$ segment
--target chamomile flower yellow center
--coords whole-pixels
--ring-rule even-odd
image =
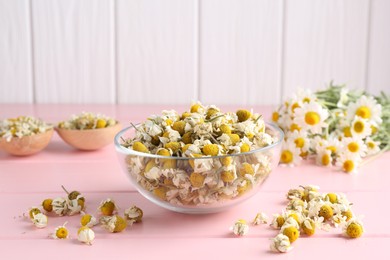
[[[272,120],[275,122],[277,122],[279,119],[279,113],[277,112],[273,112],[272,116]]]
[[[296,147],[301,148],[303,147],[305,143],[305,139],[301,137],[297,138],[294,140],[294,142],[296,145]]]
[[[351,172],[353,171],[355,167],[355,163],[351,160],[347,160],[343,163],[342,167],[345,172]]]
[[[356,111],[356,115],[361,117],[365,119],[367,119],[371,118],[371,111],[369,107],[365,106],[360,106]]]
[[[301,106],[297,103],[295,103],[291,106],[291,110],[293,113],[295,109],[300,107]]]
[[[368,142],[367,145],[369,149],[374,149],[376,146],[374,142]]]
[[[55,235],[58,239],[66,239],[68,236],[68,231],[65,227],[61,227],[57,229]]]
[[[350,152],[355,153],[359,151],[359,147],[360,148],[358,143],[356,142],[353,142],[349,143],[347,147]]]
[[[332,146],[327,146],[326,149],[329,150],[334,154],[338,151],[337,150],[336,146],[334,146],[330,145]]]
[[[321,159],[321,160],[322,165],[326,166],[330,164],[329,163],[331,162],[330,156],[328,154],[324,154]]]
[[[350,127],[345,127],[344,129],[343,127],[343,132],[345,137],[352,137],[352,135]]]
[[[308,103],[312,100],[308,97],[304,97],[306,98],[303,98],[302,102],[304,103]]]
[[[359,223],[353,222],[349,224],[346,230],[346,234],[350,237],[352,238],[356,238],[360,237],[363,233],[363,229],[361,225]]]
[[[373,125],[371,125],[371,134],[373,134],[377,133],[378,130],[377,127],[376,127]]]
[[[300,128],[299,125],[295,123],[293,123],[292,125],[291,123],[290,130],[292,132],[296,130],[298,131],[301,130],[301,126]]]
[[[316,112],[312,111],[310,111],[306,113],[304,118],[305,122],[309,125],[315,125],[319,123],[321,118],[320,119],[320,115]]]
[[[365,128],[365,124],[361,121],[358,121],[354,123],[353,128],[356,133],[361,133],[363,132]]]
[[[293,160],[293,153],[289,150],[283,150],[281,154],[281,158],[280,159],[282,163],[286,163],[287,164],[292,162]]]

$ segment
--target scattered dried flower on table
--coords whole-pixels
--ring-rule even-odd
[[[270,249],[274,252],[278,252],[285,253],[289,251],[293,248],[291,245],[289,237],[283,234],[278,234],[276,237],[271,240]]]
[[[102,201],[99,206],[98,208],[100,211],[102,215],[106,216],[110,216],[114,215],[117,211],[118,209],[115,203],[115,201],[109,198],[106,198],[108,199]]]
[[[51,199],[46,199],[44,200],[43,200],[42,204],[42,208],[47,212],[51,212],[53,211],[53,207],[52,204],[53,200]]]
[[[62,226],[58,226],[55,230],[56,231],[52,234],[51,235],[52,238],[57,239],[67,239],[69,236],[69,232],[67,228],[64,226],[68,223],[66,221]]]
[[[378,155],[390,148],[390,99],[384,92],[379,96],[374,96],[364,92],[348,90],[345,86],[336,86],[331,83],[328,89],[312,93],[308,90],[301,90],[283,103],[272,115],[272,120],[283,129],[286,135],[280,159],[281,163],[292,166],[300,164],[301,160],[310,157],[315,157],[316,164],[327,167],[335,165],[345,172],[350,173],[356,172],[359,166],[367,160],[361,160],[373,155]]]
[[[68,211],[68,202],[66,198],[61,197],[57,197],[52,200],[52,209],[57,215],[62,216],[66,215]]]
[[[95,234],[93,230],[86,226],[83,226],[78,230],[77,235],[78,241],[79,241],[86,244],[91,245],[95,237]]]
[[[249,226],[245,220],[241,219],[237,221],[236,221],[232,227],[233,228],[231,228],[234,234],[238,236],[242,236],[246,235],[249,231]]]
[[[136,206],[133,206],[125,210],[124,214],[125,218],[131,222],[132,223],[138,223],[142,221],[143,213],[142,209]]]
[[[33,214],[33,216],[32,221],[34,225],[38,228],[45,228],[47,226],[48,222],[48,218],[45,214],[41,213],[37,213],[39,214]]]
[[[257,213],[252,223],[255,225],[263,224],[267,224],[268,220],[268,216],[263,212],[258,212],[260,213]]]
[[[127,223],[125,219],[118,215],[113,215],[115,216],[103,216],[100,220],[101,225],[110,232],[114,233],[121,232],[126,229],[127,225]]]
[[[280,214],[274,214],[270,226],[280,230],[278,235],[271,241],[270,247],[272,251],[282,252],[286,252],[291,249],[290,244],[297,240],[300,236],[301,232],[308,236],[313,236],[318,229],[328,231],[332,226],[337,227],[342,226],[344,234],[349,237],[354,238],[360,237],[364,231],[362,222],[354,217],[351,209],[352,205],[348,200],[344,194],[331,192],[323,194],[319,192],[319,187],[314,185],[301,186],[296,189],[291,189],[287,192],[286,196],[288,203],[285,211]]]
[[[80,220],[81,227],[82,226],[86,226],[91,228],[92,227],[98,224],[98,222],[96,218],[92,215],[90,214],[86,214],[82,212],[82,216]]]

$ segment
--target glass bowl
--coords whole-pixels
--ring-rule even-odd
[[[283,130],[272,124],[266,123],[266,132],[274,138],[274,144],[248,152],[228,155],[200,157],[196,158],[163,156],[139,152],[122,146],[123,140],[134,137],[135,131],[133,125],[122,130],[116,135],[114,140],[119,162],[124,172],[134,186],[145,198],[162,207],[176,212],[196,214],[212,213],[222,211],[240,203],[249,198],[258,192],[262,184],[279,163],[282,141],[284,137]]]

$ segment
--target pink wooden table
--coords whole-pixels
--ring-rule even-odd
[[[389,215],[390,153],[385,154],[375,161],[365,165],[360,169],[358,174],[350,175],[331,169],[321,168],[308,163],[296,168],[278,167],[264,184],[260,192],[242,204],[222,213],[207,215],[187,215],[170,212],[151,203],[136,192],[119,166],[113,144],[99,151],[89,152],[77,151],[66,144],[55,134],[47,148],[40,153],[29,157],[12,157],[0,151],[0,203],[1,207],[0,236],[1,259],[42,259],[119,259],[201,259],[261,259],[265,257],[269,259],[390,259],[390,226]],[[339,229],[329,232],[319,231],[313,238],[302,237],[294,243],[294,249],[286,254],[276,254],[269,251],[270,239],[278,233],[266,225],[251,226],[248,236],[238,238],[231,235],[229,228],[236,220],[242,218],[251,220],[259,210],[270,215],[281,212],[285,207],[285,194],[290,188],[307,184],[314,184],[320,186],[323,192],[343,192],[354,203],[353,210],[358,215],[364,215],[365,233],[362,238],[353,240],[341,237]],[[76,234],[79,224],[80,216],[62,217],[49,217],[49,226],[44,229],[36,229],[29,220],[20,216],[31,206],[38,205],[44,198],[64,196],[61,185],[71,189],[79,190],[87,198],[87,212],[94,213],[101,200],[109,197],[115,199],[121,208],[120,213],[126,208],[134,204],[142,208],[144,212],[143,222],[132,226],[122,233],[111,234],[99,227],[94,228],[96,236],[93,246],[87,246],[78,242]],[[99,112],[118,119],[125,127],[131,122],[139,122],[147,116],[171,106],[59,105],[0,105],[0,119],[21,115],[32,115],[54,123],[67,118],[82,111]],[[66,221],[71,234],[69,240],[56,240],[48,238],[48,234]],[[252,107],[269,118],[271,107]],[[183,112],[185,106],[171,107]],[[230,106],[222,108],[234,111],[237,107]]]

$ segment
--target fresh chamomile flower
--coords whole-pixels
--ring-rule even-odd
[[[310,89],[307,89],[299,88],[296,93],[295,92],[292,96],[292,100],[296,100],[302,103],[309,103],[313,101],[316,101],[317,99],[316,95],[313,93],[312,93]]]
[[[382,106],[371,96],[362,95],[355,103],[350,103],[347,108],[347,118],[351,120],[356,116],[366,119],[370,122],[376,123],[377,124],[381,124],[382,122],[381,113],[382,115]]]
[[[291,142],[284,142],[282,146],[281,156],[280,158],[280,162],[284,164],[291,165],[289,166],[299,165],[302,159],[300,156],[301,151],[300,150],[296,145],[294,142],[290,141]]]
[[[289,237],[283,234],[278,234],[276,237],[271,240],[270,249],[270,250],[274,252],[278,252],[285,253],[289,251],[293,248],[291,245]]]
[[[102,201],[99,206],[98,208],[100,211],[102,215],[107,216],[111,216],[117,212],[117,207],[115,203],[115,201],[110,198],[106,198],[108,199]]]
[[[143,213],[142,209],[136,206],[133,206],[125,210],[124,214],[125,218],[133,223],[137,223],[142,221]]]
[[[287,142],[289,142],[290,141],[295,143],[296,147],[300,149],[303,153],[308,151],[308,150],[310,146],[310,140],[307,136],[307,132],[305,131],[300,131],[294,130],[293,132],[289,132],[287,135]]]
[[[55,231],[52,235],[51,233],[52,238],[57,239],[67,239],[69,236],[69,232],[67,228],[64,226],[68,223],[66,221],[62,226],[58,226],[55,230]]]
[[[236,221],[232,227],[233,228],[231,228],[234,234],[238,236],[242,236],[246,235],[249,231],[249,226],[245,220],[241,219],[237,221]]]
[[[358,138],[359,139],[363,139],[370,135],[372,131],[371,125],[368,120],[358,116],[355,116],[352,122],[351,123],[350,129],[352,137]]]
[[[81,227],[82,226],[92,227],[98,224],[98,222],[96,218],[92,215],[90,214],[86,214],[83,212],[82,211],[82,216],[80,220]]]
[[[345,152],[350,154],[362,156],[365,156],[367,148],[363,140],[358,138],[353,137],[351,138],[344,138],[342,141],[342,142],[344,149]]]
[[[336,162],[336,166],[340,167],[340,169],[347,173],[356,173],[359,166],[362,160],[360,156],[349,153],[343,153],[339,155]]]
[[[323,146],[322,147],[318,147],[316,151],[316,164],[322,166],[328,167],[332,166],[332,162],[333,160],[331,154],[332,156],[332,151]]]
[[[66,198],[60,197],[58,197],[53,199],[51,205],[52,205],[52,209],[57,215],[62,216],[67,214],[68,210],[68,202]]]
[[[307,130],[314,134],[318,134],[322,133],[323,128],[327,127],[327,123],[325,121],[329,115],[327,110],[323,108],[320,104],[314,101],[308,103],[304,103],[301,107],[295,109],[295,115],[294,122],[302,128],[302,130]]]
[[[376,141],[369,137],[368,136],[365,140],[365,144],[367,148],[367,156],[373,155],[379,152],[380,150],[380,146],[379,148],[380,142]]]
[[[110,232],[115,233],[120,232],[126,229],[127,225],[127,223],[125,219],[118,215],[115,215],[111,216],[103,216],[100,220],[101,225]]]
[[[263,224],[267,224],[268,220],[268,216],[263,212],[258,212],[260,213],[257,213],[253,221],[251,222],[255,225]]]
[[[351,219],[343,225],[343,233],[348,237],[353,238],[357,238],[361,236],[364,233],[364,229],[363,224],[360,220],[355,219]]]
[[[31,219],[34,225],[38,228],[43,228],[47,226],[48,222],[48,217],[46,215],[42,213],[37,213],[39,214],[34,214],[32,219]]]
[[[86,244],[91,245],[95,237],[95,235],[94,231],[90,228],[86,226],[82,226],[78,231],[77,233],[78,237],[77,235],[78,242],[79,241]]]

